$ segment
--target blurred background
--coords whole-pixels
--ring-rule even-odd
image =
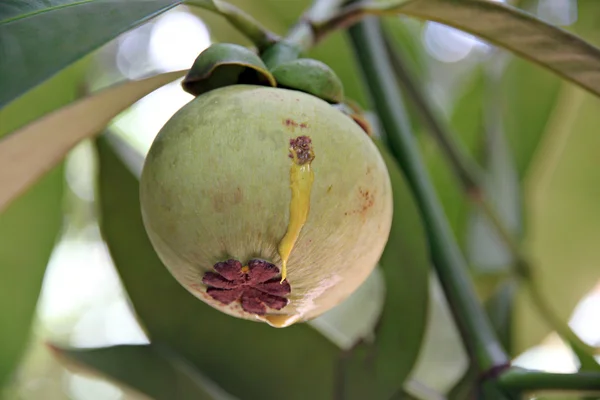
[[[600,167],[597,154],[600,147],[598,100],[538,68],[488,46],[473,37],[436,23],[426,23],[395,17],[384,21],[441,115],[446,116],[459,140],[490,171],[490,192],[495,199],[505,199],[499,207],[513,229],[522,235],[528,251],[539,267],[545,295],[556,310],[588,344],[600,345],[600,212]],[[69,372],[54,360],[45,341],[83,347],[146,343],[147,337],[136,321],[99,231],[94,200],[96,165],[91,142],[79,145],[69,156],[65,168],[66,191],[62,235],[53,252],[45,276],[30,347],[5,395],[7,399],[37,399],[118,400],[142,398],[98,378]],[[198,54],[214,40],[248,44],[220,18],[181,6],[123,35],[45,84],[41,90],[58,95],[84,74],[88,90],[96,90],[124,79],[138,79],[150,74],[189,68]],[[482,242],[489,234],[476,213],[468,206],[436,146],[411,116],[439,193],[457,235],[470,259],[482,298],[492,296],[487,277],[500,276],[509,259],[495,238]],[[444,391],[451,387],[468,365],[436,280],[432,278],[432,299],[426,343],[411,382]],[[569,350],[536,315],[524,297],[517,294],[513,309],[513,339],[517,352],[516,365],[558,372],[575,371],[577,366]],[[145,154],[160,127],[192,97],[180,89],[179,80],[148,95],[113,121],[110,129]],[[600,37],[600,24],[589,15],[600,15],[598,1],[542,0],[519,3],[544,20],[573,30],[593,42]],[[325,41],[312,55],[331,65],[345,83],[348,96],[367,106],[346,38],[340,32]],[[300,0],[233,1],[274,30],[283,33],[309,2]],[[482,129],[490,125],[504,133],[507,144],[491,146]],[[496,169],[490,167],[503,145],[511,150]]]

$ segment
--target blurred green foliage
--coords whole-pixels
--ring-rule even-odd
[[[0,387],[10,376],[29,340],[29,333],[48,260],[58,238],[63,218],[62,198],[64,177],[62,164],[53,169],[43,178],[16,201],[0,214],[0,321],[2,321],[2,339],[0,343]],[[6,107],[0,110],[0,137],[51,111],[68,103],[77,98],[87,62],[85,60],[63,71],[58,75]]]

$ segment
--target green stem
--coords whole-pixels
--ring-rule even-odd
[[[252,17],[243,11],[231,4],[220,0],[184,0],[184,3],[188,5],[206,9],[216,13],[224,17],[239,31],[243,34],[257,47],[259,51],[262,51],[275,43],[279,40],[278,36],[264,27]]]
[[[290,31],[286,37],[287,42],[296,44],[303,53],[315,45],[317,41],[313,28],[314,21],[318,19],[328,19],[333,17],[347,0],[314,0],[312,4],[304,13],[302,17],[294,27]]]
[[[485,371],[507,364],[509,360],[497,339],[487,316],[478,299],[469,276],[466,262],[456,242],[430,180],[407,121],[402,100],[381,33],[379,22],[375,19],[366,19],[350,29],[350,34],[359,64],[368,83],[366,89],[370,92],[373,103],[388,137],[390,146],[401,166],[414,193],[422,215],[430,242],[433,262],[462,335],[464,344],[481,371]]]
[[[600,373],[592,372],[582,372],[566,374],[560,373],[549,373],[538,371],[530,371],[518,368],[511,368],[499,376],[498,381],[502,388],[511,391],[519,392],[548,390],[553,391],[596,392],[596,394],[600,394]]]
[[[346,0],[314,0],[311,6],[307,9],[299,20],[290,30],[284,39],[265,50],[261,55],[263,60],[269,69],[272,69],[279,64],[297,59],[303,53],[307,51],[315,45],[317,41],[314,33],[313,26],[314,20],[318,17],[329,18],[335,15]]]

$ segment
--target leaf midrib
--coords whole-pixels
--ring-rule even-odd
[[[55,6],[46,8],[31,12],[19,15],[0,21],[0,24],[5,24],[37,15],[43,13],[55,11],[61,9],[93,2],[94,0],[82,0],[76,2],[65,4]]]

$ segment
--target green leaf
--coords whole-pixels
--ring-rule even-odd
[[[539,288],[550,307],[560,319],[567,322],[578,301],[596,285],[600,277],[597,237],[600,222],[597,207],[600,202],[600,194],[597,189],[600,185],[600,177],[595,150],[600,146],[600,139],[596,128],[600,123],[600,100],[571,85],[561,93],[563,108],[561,112],[562,118],[556,119],[552,129],[541,144],[526,181],[526,208],[528,212],[528,239],[525,243],[532,259],[536,262]],[[550,327],[542,321],[530,304],[526,293],[519,296],[515,317],[514,330],[516,351],[521,351],[537,343],[550,331]]]
[[[517,58],[512,58],[504,74],[500,90],[503,98],[503,103],[505,131],[521,179],[525,178],[530,164],[539,143],[558,121],[564,117],[561,111],[565,106],[561,88],[561,84],[567,86],[568,84],[549,71],[543,70],[525,60]],[[593,0],[577,1],[577,20],[572,26],[568,27],[569,30],[586,38],[596,45],[600,43],[597,26],[598,26],[597,16],[600,9],[597,2]]]
[[[19,361],[28,341],[30,328],[49,257],[59,234],[62,220],[63,167],[61,163],[47,172],[45,176],[0,214],[0,326],[2,326],[2,339],[0,343],[0,389],[6,381]],[[77,86],[83,75],[81,65],[76,65],[64,71],[46,83],[0,111],[0,137],[49,111],[75,99],[77,95]],[[10,170],[14,166],[0,157],[3,171]],[[6,190],[2,182],[0,194]],[[4,142],[0,138],[0,146]]]
[[[561,80],[550,72],[541,69],[522,59],[512,58],[502,78],[502,83],[499,89],[503,98],[502,108],[505,133],[515,160],[516,167],[520,178],[524,178],[540,141],[543,137],[557,102],[561,85]]]
[[[60,162],[73,147],[82,140],[96,134],[104,128],[111,119],[145,95],[165,84],[170,82],[183,75],[185,70],[157,75],[140,81],[130,81],[102,90],[43,117],[15,131],[0,142],[0,199],[0,212],[45,173]],[[57,92],[62,91],[58,87]]]
[[[145,232],[140,213],[138,180],[125,166],[103,136],[97,141],[100,169],[99,194],[101,215],[101,229],[119,273],[136,311],[153,343],[166,345],[191,362],[199,370],[231,394],[245,398],[331,399],[334,392],[334,372],[339,349],[307,324],[299,324],[283,329],[272,328],[265,324],[234,318],[214,309],[191,295],[170,274],[157,257]]]
[[[498,2],[486,0],[403,0],[392,2],[380,3],[368,8],[377,14],[394,12],[441,23],[478,36],[490,43],[509,50],[526,59],[550,70],[560,76],[577,84],[600,97],[600,50],[569,32],[546,23],[514,7]]]
[[[98,373],[118,384],[123,384],[144,394],[155,400],[170,400],[234,399],[200,374],[186,361],[166,349],[151,345],[121,345],[111,347],[92,349],[59,348],[54,346],[50,346],[56,356],[73,372]]]
[[[11,0],[0,7],[0,47],[3,52],[0,62],[0,76],[6,77],[0,85],[0,108],[76,61],[119,35],[152,18],[178,5],[180,0],[111,1],[93,0],[76,1],[60,0],[27,2]]]
[[[527,212],[527,237],[525,243],[536,264],[543,296],[560,319],[566,323],[576,304],[600,278],[597,267],[599,260],[591,243],[595,234],[600,226],[591,205],[597,197],[586,185],[597,185],[598,177],[591,164],[585,165],[587,157],[594,157],[587,146],[595,146],[593,126],[600,123],[592,110],[598,103],[594,98],[567,82],[556,82],[557,88],[551,107],[545,106],[549,93],[542,88],[543,81],[549,87],[551,78],[538,71],[529,71],[515,83],[524,88],[522,92],[511,92],[515,97],[507,100],[519,103],[519,97],[530,98],[530,102],[522,101],[523,111],[516,114],[523,129],[513,133],[515,137],[520,135],[525,142],[536,125],[533,121],[537,119],[543,131],[539,136],[539,148],[530,157],[530,168],[523,170],[526,199],[524,206]],[[513,331],[518,351],[538,342],[552,330],[542,321],[529,303],[528,295],[522,294],[518,300]],[[600,33],[598,26],[600,3],[594,0],[581,0],[577,2],[579,18],[570,29],[586,37],[596,44],[600,43]],[[524,91],[528,89],[527,81],[534,82],[529,90],[535,91],[535,100]],[[548,108],[545,115],[539,111]],[[577,155],[575,148],[583,150]],[[518,161],[519,152],[514,152]]]
[[[416,363],[425,334],[428,312],[429,258],[424,229],[412,194],[397,164],[381,142],[375,141],[387,165],[392,183],[394,202],[394,213],[390,237],[380,261],[380,265],[386,282],[386,294],[383,312],[376,328],[374,344],[361,343],[349,352],[343,362],[344,380],[344,399],[388,399],[396,393],[402,390],[403,385]]]

